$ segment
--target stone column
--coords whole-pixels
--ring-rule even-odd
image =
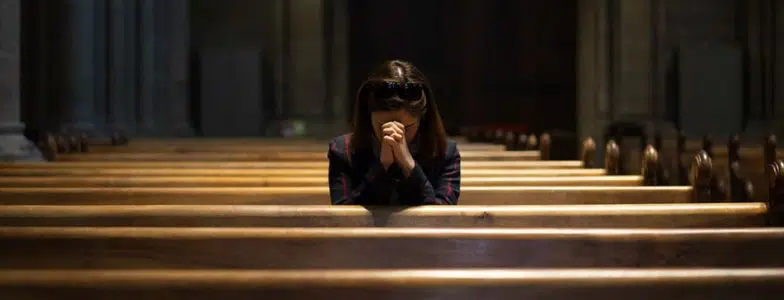
[[[775,25],[774,33],[772,36],[773,40],[771,44],[774,50],[774,59],[775,63],[774,70],[774,101],[773,105],[775,110],[773,117],[776,129],[776,133],[779,137],[784,135],[784,0],[776,0],[774,3],[775,14],[774,15],[776,19],[772,21]]]
[[[167,47],[163,64],[168,67],[165,81],[166,98],[158,100],[167,103],[166,110],[168,114],[163,124],[168,135],[181,136],[193,136],[193,128],[190,121],[189,75],[190,35],[189,0],[168,0],[163,2],[167,6],[165,12],[163,29],[167,34]]]
[[[187,0],[158,1],[150,0],[140,0],[141,22],[140,26],[141,44],[141,86],[139,106],[141,111],[139,132],[144,135],[163,136],[188,136],[193,134],[193,129],[189,121],[189,112],[188,77],[190,32],[189,27],[189,12]]]
[[[136,126],[135,116],[137,95],[136,86],[136,50],[136,1],[118,0],[111,0],[109,4],[111,21],[108,27],[111,33],[109,50],[111,54],[109,63],[112,71],[108,74],[109,82],[109,97],[108,106],[109,110],[108,123],[113,129],[120,129],[129,134],[133,134]]]
[[[68,72],[66,79],[66,92],[65,123],[63,127],[67,130],[86,132],[94,132],[96,99],[96,75],[95,70],[96,58],[95,35],[97,8],[97,0],[68,0],[67,26],[68,30],[64,31],[72,37],[66,40],[65,46],[66,58],[65,62]]]
[[[614,39],[613,74],[614,76],[613,118],[621,120],[650,120],[652,104],[651,99],[651,76],[653,47],[652,43],[651,0],[623,0],[618,1],[614,16],[618,22],[613,27]]]
[[[24,125],[21,121],[20,110],[20,40],[21,18],[21,0],[0,0],[0,161],[33,160],[38,161],[42,160],[42,156],[32,143],[25,138],[23,134]]]
[[[331,110],[333,114],[331,115],[335,133],[348,131],[348,110],[354,100],[353,92],[349,91],[349,35],[349,23],[348,6],[349,4],[347,0],[333,0],[326,3],[332,6],[332,30],[331,43],[331,64],[330,76],[332,86],[329,90],[331,91]]]
[[[757,0],[749,0],[744,2],[746,6],[747,36],[747,44],[749,56],[748,73],[749,79],[749,105],[748,120],[745,135],[762,136],[770,130],[770,125],[767,119],[766,112],[768,99],[766,90],[768,87],[763,75],[766,71],[765,64],[765,34],[763,10],[765,1]]]
[[[94,82],[93,87],[94,91],[93,118],[93,124],[95,127],[93,131],[96,134],[103,134],[108,124],[108,114],[107,112],[108,98],[107,94],[108,90],[108,81],[109,75],[107,71],[109,49],[107,36],[108,18],[107,10],[109,1],[99,0],[94,3],[94,27],[92,31],[94,54],[93,62]]]
[[[140,22],[139,26],[140,46],[140,75],[139,96],[137,105],[139,109],[139,117],[137,131],[139,135],[154,135],[156,123],[155,117],[156,83],[157,75],[155,67],[157,61],[155,53],[157,39],[156,38],[157,32],[155,26],[155,8],[165,1],[145,0],[139,0]]]
[[[285,62],[289,70],[286,80],[288,80],[287,114],[290,119],[306,120],[308,133],[314,135],[329,135],[322,130],[329,127],[324,112],[327,99],[325,80],[326,73],[325,68],[324,11],[325,1],[321,0],[288,0],[289,10],[289,19],[288,60]]]
[[[603,130],[612,118],[611,114],[610,99],[611,93],[610,37],[609,3],[605,0],[588,0],[579,2],[578,11],[577,81],[578,89],[577,113],[578,119],[578,136],[582,138],[593,137],[597,145],[597,158],[601,157],[604,149]]]

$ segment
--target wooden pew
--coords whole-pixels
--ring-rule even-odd
[[[206,141],[201,143],[183,144],[137,145],[133,143],[127,146],[119,146],[97,145],[89,147],[89,152],[98,153],[178,153],[201,152],[261,152],[284,151],[301,151],[324,152],[328,149],[328,142],[309,144],[266,144],[236,143],[230,140],[226,144],[212,143]],[[505,151],[505,146],[501,145],[465,143],[466,144],[458,144],[459,151]]]
[[[326,138],[296,138],[252,137],[247,138],[237,137],[230,137],[224,138],[206,137],[176,138],[167,137],[163,138],[134,138],[124,147],[131,147],[135,146],[142,147],[171,146],[225,145],[229,144],[240,145],[269,145],[274,146],[278,145],[293,146],[326,145],[332,139]],[[494,145],[489,143],[471,143],[461,136],[448,137],[460,145]]]
[[[136,169],[162,169],[166,168],[189,169],[307,169],[328,170],[328,161],[314,161],[310,162],[294,161],[245,162],[222,162],[218,161],[198,162],[189,162],[143,161],[133,162],[125,161],[121,162],[113,161],[93,162],[58,162],[54,163],[38,162],[22,162],[0,163],[0,169],[86,169],[109,168]],[[461,161],[462,170],[471,169],[578,169],[583,167],[581,161]]]
[[[305,151],[295,152],[284,152],[280,151],[264,152],[238,152],[216,153],[207,152],[201,153],[87,153],[63,154],[58,156],[56,161],[72,161],[76,162],[81,161],[326,161],[327,157],[326,150],[316,152],[309,152]],[[490,161],[539,160],[539,151],[517,151],[513,152],[491,151],[462,151],[460,159],[468,161]]]
[[[303,169],[226,169],[222,168],[214,169],[203,168],[195,169],[187,168],[183,169],[174,167],[157,169],[149,168],[74,168],[53,168],[49,169],[39,168],[0,168],[0,176],[57,176],[61,177],[76,176],[137,176],[141,177],[148,176],[203,176],[210,177],[223,176],[272,177],[301,176],[327,176],[327,169],[317,169],[313,168]],[[482,169],[466,168],[461,171],[461,176],[466,177],[562,177],[601,176],[606,175],[606,170],[597,168],[593,169]]]
[[[324,187],[328,185],[328,176],[263,177],[215,176],[94,176],[82,176],[60,177],[56,176],[4,177],[0,176],[0,187]],[[639,186],[642,182],[642,176],[600,176],[570,177],[470,177],[462,176],[460,185],[464,187],[473,186],[485,187],[496,186]]]
[[[784,229],[774,228],[714,229],[584,229],[548,228],[220,228],[198,227],[183,228],[169,227],[0,227],[0,269],[210,269],[214,268],[249,269],[467,268],[503,268],[665,267],[783,267],[784,259],[780,254],[784,246]]]
[[[155,227],[483,227],[504,228],[527,227],[590,228],[677,228],[756,227],[765,225],[767,207],[766,203],[703,203],[699,204],[637,204],[581,205],[458,206],[388,207],[330,206],[204,205],[133,205],[80,206],[10,205],[0,206],[0,223],[4,226],[89,226],[112,227],[116,226]]]
[[[375,299],[380,300],[419,299],[448,299],[463,300],[486,299],[584,299],[588,300],[613,299],[658,300],[662,299],[761,300],[778,300],[784,290],[784,269],[769,268],[759,269],[714,268],[704,269],[511,269],[472,269],[335,270],[12,270],[0,271],[0,297],[7,299],[112,299],[116,300],[159,299],[231,299],[236,300],[267,299],[316,300],[325,299]]]
[[[260,204],[273,205],[320,205],[329,204],[328,187],[280,187],[242,188],[231,187],[213,188],[90,188],[47,188],[25,187],[0,187],[0,205],[20,204],[25,205],[101,205],[185,204],[190,205]],[[500,205],[607,204],[662,203],[688,203],[693,201],[691,187],[654,187],[648,186],[634,187],[487,187],[461,187],[460,205]]]

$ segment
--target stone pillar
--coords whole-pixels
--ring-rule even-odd
[[[616,2],[614,17],[618,23],[613,24],[614,43],[613,70],[614,79],[613,108],[613,118],[620,120],[651,120],[652,64],[653,45],[652,38],[651,0],[623,0]]]
[[[349,23],[348,6],[349,4],[347,0],[333,0],[326,3],[332,6],[332,36],[328,37],[331,41],[331,61],[330,65],[331,95],[331,105],[333,129],[336,133],[348,131],[348,110],[354,100],[354,96],[353,92],[349,91],[349,67],[350,63],[349,54]]]
[[[774,34],[772,35],[773,41],[770,43],[774,50],[774,59],[775,63],[774,70],[775,73],[774,78],[774,101],[773,105],[775,109],[773,119],[775,120],[776,134],[779,136],[784,136],[784,87],[784,72],[784,0],[776,0],[774,3],[775,17],[776,19],[772,21],[775,25]]]
[[[93,124],[95,127],[93,131],[96,134],[103,134],[108,124],[108,81],[109,75],[107,71],[108,61],[108,41],[107,37],[108,23],[108,16],[107,11],[108,5],[108,1],[102,0],[95,1],[94,27],[92,31],[94,54],[93,62],[94,82],[93,87],[94,91],[93,118]]]
[[[312,135],[330,135],[322,130],[330,127],[324,111],[328,100],[331,96],[326,95],[326,84],[324,24],[324,9],[326,2],[322,0],[288,0],[289,7],[288,32],[289,36],[288,43],[289,56],[285,64],[289,70],[287,76],[288,85],[287,114],[290,119],[298,119],[307,121],[307,132]]]
[[[155,53],[157,39],[156,38],[157,32],[155,26],[155,9],[165,1],[145,0],[140,0],[139,4],[140,17],[139,32],[141,47],[139,48],[141,52],[139,56],[140,75],[139,96],[138,103],[139,117],[137,131],[139,135],[154,135],[156,123],[155,117],[156,107],[155,109],[157,73],[155,68],[157,60]]]
[[[109,44],[111,71],[108,75],[109,80],[108,123],[111,128],[120,129],[129,134],[133,134],[136,126],[136,121],[135,117],[137,96],[136,83],[137,74],[136,69],[136,1],[118,0],[109,1],[110,20],[109,29],[111,33]]]
[[[179,136],[193,136],[193,129],[190,119],[189,77],[190,49],[190,35],[189,0],[168,0],[163,2],[166,6],[163,22],[167,47],[164,54],[165,78],[165,99],[158,100],[167,104],[166,111],[166,120],[162,122],[168,135]]]
[[[188,71],[190,50],[189,9],[187,0],[158,1],[150,0],[141,0],[141,18],[140,31],[142,48],[141,59],[141,87],[139,104],[141,113],[141,126],[139,130],[143,135],[164,136],[189,136],[193,134],[193,129],[189,120],[189,84]]]
[[[651,106],[652,124],[654,128],[666,136],[675,136],[676,132],[675,124],[671,118],[667,92],[667,81],[668,61],[670,49],[667,39],[668,33],[667,28],[667,19],[666,0],[651,0],[651,50],[652,48],[651,57]]]
[[[21,0],[0,0],[0,161],[33,160],[38,161],[42,160],[42,156],[32,143],[23,136],[24,125],[21,121],[20,112],[21,105],[20,92],[20,40],[21,18]]]
[[[96,98],[96,57],[95,34],[97,11],[98,5],[96,0],[68,0],[67,27],[66,34],[70,35],[71,39],[65,39],[65,47],[66,57],[65,62],[68,72],[66,79],[66,100],[64,129],[83,132],[93,132],[95,128]]]
[[[610,8],[607,0],[587,0],[578,2],[578,35],[577,64],[578,106],[577,110],[578,124],[578,136],[582,138],[593,137],[597,144],[597,158],[601,157],[604,149],[603,129],[612,120],[610,103],[611,93],[610,37]]]
[[[765,21],[762,13],[764,8],[764,1],[758,0],[749,0],[744,2],[746,6],[747,36],[747,44],[749,56],[748,73],[749,79],[749,105],[748,118],[745,135],[762,136],[770,130],[770,125],[766,114],[768,100],[766,91],[768,87],[764,78],[764,73],[766,72],[765,63]]]

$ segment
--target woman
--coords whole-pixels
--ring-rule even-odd
[[[337,137],[331,141],[328,155],[330,195],[333,204],[365,205],[392,205],[457,204],[460,186],[460,155],[454,141],[448,141],[434,98],[424,75],[412,64],[404,61],[395,60],[382,63],[359,88],[354,109],[352,133]]]

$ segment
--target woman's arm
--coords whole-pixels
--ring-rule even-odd
[[[347,139],[344,141],[337,140],[330,143],[330,149],[328,153],[329,165],[329,178],[330,196],[332,204],[339,205],[357,205],[368,204],[373,197],[382,197],[389,194],[392,188],[391,180],[387,172],[379,161],[377,162],[369,169],[360,182],[353,182],[350,175],[352,170],[349,160],[348,144]]]
[[[461,160],[459,152],[454,142],[450,142],[447,153],[444,158],[445,160],[445,165],[435,181],[431,183],[418,163],[412,170],[405,182],[415,193],[415,195],[419,195],[418,199],[422,199],[422,204],[432,204],[457,205],[460,192],[460,179],[461,168],[460,164]]]

